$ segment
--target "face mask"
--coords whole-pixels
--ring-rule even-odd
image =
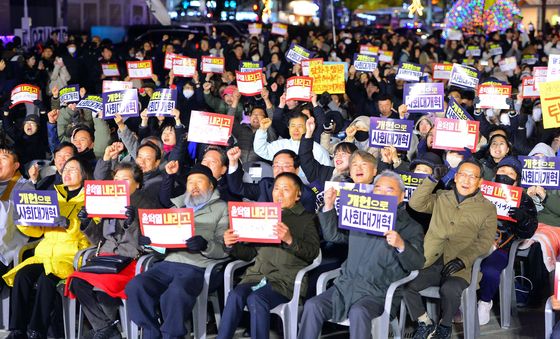
[[[510,118],[508,114],[502,114],[500,117],[500,123],[503,125],[509,126],[510,124]]]
[[[344,43],[348,45],[351,44],[352,40],[348,38],[344,40]]]
[[[494,114],[494,112],[492,108],[487,108],[485,114],[486,112],[486,117],[491,118]]]
[[[136,57],[135,56],[135,54],[133,53],[129,53],[129,57],[132,58]]]
[[[76,51],[76,47],[68,47],[68,51],[70,54],[74,54]]]
[[[497,175],[496,173],[494,182],[504,184],[511,185],[515,184],[515,180],[506,175],[498,174]]]
[[[357,131],[355,135],[355,139],[360,142],[362,142],[368,140],[369,134],[367,131]]]
[[[189,89],[185,90],[183,90],[183,94],[185,98],[189,99],[190,98],[194,95],[194,91]]]
[[[256,54],[251,57],[252,61],[259,61],[260,58],[258,54],[257,56]]]
[[[536,108],[533,108],[532,115],[534,121],[536,122],[541,120],[542,118],[542,111],[540,107]]]
[[[446,160],[448,164],[449,164],[451,168],[456,168],[463,159],[461,156],[459,156],[447,154],[446,156]]]

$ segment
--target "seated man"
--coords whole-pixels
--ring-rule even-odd
[[[229,159],[229,165],[227,179],[229,191],[239,194],[243,197],[253,201],[268,202],[272,201],[273,193],[274,179],[270,178],[262,178],[258,184],[243,183],[243,170],[239,163],[239,159],[242,153],[238,147],[234,147],[226,152]],[[296,153],[287,149],[278,151],[274,156],[273,161],[273,174],[275,178],[281,173],[288,172],[293,173],[297,175],[300,167],[299,158]],[[315,212],[315,195],[311,189],[307,186],[303,184],[302,189],[301,202],[305,209],[310,212]]]
[[[269,338],[270,310],[282,303],[288,302],[293,297],[293,288],[296,276],[299,270],[310,264],[319,255],[319,236],[315,222],[315,217],[313,213],[305,211],[300,201],[302,185],[301,179],[293,173],[284,172],[278,175],[274,180],[273,201],[281,204],[282,212],[281,221],[276,226],[276,231],[282,243],[277,245],[269,244],[264,245],[239,243],[238,236],[230,229],[224,235],[224,243],[233,257],[248,261],[255,259],[255,263],[247,269],[241,281],[228,296],[219,329],[218,339],[231,339],[241,319],[244,308],[247,304],[251,317],[251,337],[262,339]],[[305,283],[302,287],[302,295],[305,295]]]
[[[432,193],[438,182],[432,177],[425,179],[414,192],[409,202],[409,206],[418,212],[431,213],[432,217],[424,242],[425,265],[417,277],[404,288],[403,295],[412,319],[417,319],[419,325],[414,335],[414,339],[437,338],[451,338],[451,322],[460,305],[462,292],[470,283],[472,266],[477,257],[488,253],[492,246],[497,227],[497,214],[495,205],[485,198],[479,190],[482,180],[482,166],[475,160],[468,159],[461,162],[455,175],[455,187],[451,190],[440,190]],[[431,286],[440,286],[442,317],[437,327],[427,315],[420,291]]]
[[[227,258],[223,245],[223,235],[228,226],[227,204],[219,198],[219,192],[215,189],[216,181],[208,167],[201,165],[194,165],[187,175],[186,193],[182,196],[173,199],[176,208],[186,207],[194,209],[195,235],[186,241],[187,250],[178,250],[168,253],[163,261],[156,264],[150,269],[131,280],[125,289],[128,299],[128,312],[130,319],[143,328],[144,338],[169,338],[182,337],[186,335],[185,321],[190,315],[203,286],[205,267],[216,260]],[[146,245],[152,242],[142,235],[138,242]],[[161,316],[162,324],[159,323],[158,306],[161,310]]]
[[[348,258],[342,265],[341,275],[334,281],[334,286],[306,302],[301,321],[301,327],[298,337],[302,339],[318,338],[324,321],[331,319],[338,322],[350,318],[350,338],[360,339],[371,337],[371,321],[383,313],[386,292],[391,283],[404,277],[411,271],[420,269],[425,261],[422,250],[423,234],[422,227],[409,216],[402,202],[404,198],[405,186],[399,175],[387,169],[374,179],[374,193],[396,196],[399,202],[395,229],[386,233],[385,238],[356,231],[341,231],[338,227],[338,217],[334,206],[337,192],[331,187],[325,194],[325,204],[319,218],[324,238],[330,241],[348,243]]]

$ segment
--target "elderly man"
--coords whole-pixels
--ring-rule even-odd
[[[134,278],[126,287],[126,293],[128,297],[128,310],[131,320],[143,328],[144,338],[174,338],[186,336],[185,320],[189,317],[198,295],[202,291],[205,267],[214,261],[228,257],[223,248],[223,235],[228,226],[227,204],[219,198],[219,194],[216,188],[217,183],[209,168],[203,165],[194,165],[187,174],[186,193],[182,196],[173,199],[176,208],[188,207],[194,210],[195,235],[186,241],[186,249],[168,253],[163,261],[156,264],[146,272]],[[142,236],[138,242],[143,244],[148,244],[152,242]],[[158,306],[161,310],[160,317],[157,311]],[[162,324],[158,320],[161,316]]]
[[[492,246],[497,227],[497,216],[496,207],[480,193],[479,189],[482,181],[482,166],[474,160],[469,159],[461,162],[455,175],[455,187],[451,190],[440,190],[432,193],[438,182],[432,177],[426,178],[413,194],[408,205],[417,212],[431,213],[432,217],[424,243],[424,253],[426,260],[424,267],[419,273],[418,277],[404,288],[404,299],[412,318],[418,320],[418,327],[413,338],[450,338],[452,333],[451,322],[460,305],[462,292],[470,282],[472,265],[477,257],[488,253]],[[433,324],[427,314],[419,291],[431,286],[440,286],[442,316],[439,324]]]
[[[382,314],[387,289],[391,283],[406,276],[411,271],[420,269],[425,261],[422,250],[423,236],[422,227],[409,216],[403,204],[405,186],[399,175],[387,169],[374,179],[374,193],[398,197],[399,206],[394,230],[387,232],[384,237],[374,236],[358,231],[341,231],[338,227],[338,219],[335,208],[336,191],[332,188],[325,193],[325,206],[318,216],[324,238],[329,241],[347,243],[349,248],[348,257],[342,266],[341,275],[334,282],[334,286],[323,293],[307,301],[302,316],[299,337],[303,339],[318,338],[324,321],[331,319],[341,321],[348,317],[350,321],[350,338],[360,339],[371,337],[371,320]]]

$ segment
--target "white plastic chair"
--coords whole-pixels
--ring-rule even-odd
[[[290,301],[279,305],[272,309],[270,312],[277,315],[282,319],[284,338],[287,339],[296,339],[297,337],[299,315],[303,308],[299,306],[299,302],[301,291],[301,285],[306,273],[320,265],[322,258],[320,250],[318,255],[311,264],[299,270],[294,283],[293,295]],[[227,265],[224,274],[224,299],[227,301],[228,296],[233,287],[233,279],[235,270],[249,265],[253,262],[238,260],[232,262]]]
[[[550,339],[552,334],[553,329],[555,322],[555,312],[552,308],[552,297],[548,297],[545,308],[545,316],[544,314],[545,321],[545,339]]]
[[[395,339],[400,339],[402,331],[404,331],[404,322],[399,325],[399,320],[396,316],[391,322],[390,318],[392,303],[394,294],[397,288],[411,281],[417,277],[419,271],[415,270],[405,277],[390,284],[386,294],[383,314],[372,320],[372,330],[371,334],[373,339],[380,338],[389,338],[389,324],[392,327]],[[327,283],[340,275],[341,267],[321,274],[317,282],[317,295],[323,293],[327,288]],[[347,319],[341,322],[336,323],[343,326],[350,326],[349,319]]]
[[[510,327],[512,312],[516,314],[516,298],[514,284],[514,264],[518,247],[524,241],[520,239],[514,241],[510,247],[508,263],[505,269],[501,272],[499,289],[500,305],[500,311],[501,327],[505,329]]]

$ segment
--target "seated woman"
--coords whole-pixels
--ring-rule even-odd
[[[61,316],[61,304],[56,288],[60,281],[68,277],[73,271],[73,260],[76,253],[90,245],[87,238],[80,230],[80,223],[77,215],[84,203],[85,194],[83,188],[84,180],[90,178],[86,171],[86,166],[79,158],[70,158],[62,169],[62,185],[55,185],[61,215],[64,219],[61,223],[61,227],[40,227],[18,226],[21,232],[30,237],[43,238],[35,249],[34,255],[15,267],[3,276],[8,286],[13,287],[10,302],[10,333],[8,337],[12,339],[25,338],[47,338],[47,333],[51,320],[51,312],[55,310],[55,315]]]
[[[130,199],[131,206],[127,207],[127,219],[105,219],[99,224],[89,218],[86,211],[82,209],[78,215],[81,222],[81,229],[93,244],[99,244],[99,255],[110,255],[114,254],[137,259],[142,250],[138,243],[139,227],[137,209],[142,208],[149,209],[158,208],[159,204],[142,190],[143,174],[139,166],[130,162],[118,163],[115,168],[113,178],[115,180],[125,180],[129,183]],[[134,276],[136,264],[135,259],[120,272],[115,274],[105,274],[82,272],[74,272],[67,280],[65,294],[77,298],[86,317],[92,326],[92,334],[86,337],[121,338],[115,322],[120,299],[126,299],[125,286]],[[102,291],[94,291],[95,288]]]
[[[276,231],[281,241],[281,245],[254,246],[238,242],[238,236],[230,229],[224,233],[224,243],[234,257],[248,261],[255,259],[255,264],[248,268],[240,283],[228,296],[225,307],[217,338],[232,338],[239,323],[245,306],[249,307],[251,320],[251,338],[269,338],[270,316],[270,310],[282,303],[286,303],[292,298],[294,281],[298,271],[311,263],[317,256],[319,252],[319,238],[314,214],[305,211],[299,200],[303,184],[300,178],[295,174],[285,172],[278,175],[275,179],[273,194],[273,201],[281,204],[282,210],[282,221],[276,225]],[[305,285],[301,293],[305,295]]]

